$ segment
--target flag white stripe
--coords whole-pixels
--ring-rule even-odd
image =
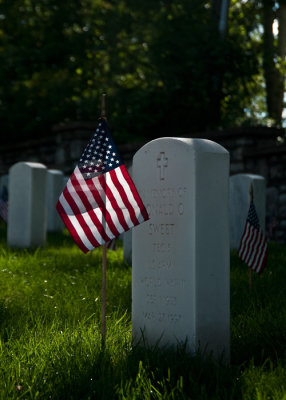
[[[253,267],[256,271],[258,269],[261,262],[262,258],[261,258],[264,251],[265,242],[262,231],[261,233],[261,239],[259,247],[259,252],[258,250],[257,256],[254,263],[253,262]]]
[[[250,255],[249,259],[248,264],[252,266],[253,265],[255,265],[256,261],[259,256],[261,246],[263,237],[262,236],[262,232],[258,230],[256,234],[257,238],[255,241],[255,245],[253,249],[252,253],[250,253]]]
[[[110,228],[107,223],[102,212],[94,198],[91,191],[90,190],[78,168],[76,167],[74,174],[82,192],[86,195],[88,201],[91,206],[91,211],[90,209],[89,213],[94,213],[97,217],[100,223],[104,228],[104,230],[107,236],[111,239],[115,237],[115,235],[111,232]],[[92,220],[91,219],[92,224],[90,228],[93,234],[97,241],[101,244],[105,243],[105,241],[100,234],[97,228],[94,224]],[[102,188],[100,192],[103,192]],[[79,197],[80,202],[82,202],[80,198]]]
[[[247,252],[245,261],[249,266],[250,264],[250,259],[255,253],[255,248],[257,245],[258,244],[257,237],[259,233],[260,232],[256,230],[258,229],[252,229],[252,233],[250,242],[249,243],[248,252]]]
[[[268,244],[264,243],[264,247],[263,252],[260,258],[260,261],[256,269],[257,272],[259,273],[261,269],[263,261],[264,261],[265,254],[267,250],[267,245]]]
[[[248,222],[247,225],[247,235],[245,235],[244,250],[242,255],[242,259],[244,260],[246,256],[248,250],[248,246],[250,239],[251,241],[252,231],[252,227]]]
[[[63,207],[65,212],[71,223],[77,232],[79,237],[87,249],[92,250],[94,247],[90,242],[85,234],[84,230],[83,230],[81,225],[74,214],[72,210],[63,193],[60,196],[59,201],[62,206]]]
[[[119,208],[120,208],[123,214],[125,222],[129,228],[131,228],[135,225],[131,221],[129,212],[126,207],[117,188],[114,184],[111,178],[110,173],[107,173],[106,176],[106,183],[109,188],[111,191]]]
[[[104,216],[97,202],[88,186],[85,181],[85,180],[77,166],[74,172],[76,178],[81,188],[81,189],[85,194],[91,207],[92,208],[95,215],[96,215],[104,229],[107,235],[112,240],[115,236],[110,229],[110,228],[104,217]],[[97,180],[97,185],[94,184],[94,189],[95,189],[97,193],[100,198],[105,197],[105,194],[101,186]],[[95,182],[96,177],[93,181],[93,183],[96,183]]]
[[[97,227],[92,220],[81,199],[78,194],[76,189],[71,181],[70,180],[68,186],[67,184],[67,189],[80,210],[81,214],[90,230],[92,234],[98,243],[102,244],[106,242],[105,241],[99,232]],[[81,182],[77,180],[78,184],[81,186]]]
[[[102,200],[105,206],[105,208],[108,212],[111,218],[111,219],[119,233],[123,233],[125,230],[122,226],[117,215],[117,214],[113,208],[111,203],[105,192],[101,186],[97,177],[93,178],[92,179],[94,187],[96,190],[98,195]],[[111,233],[111,237],[115,237],[114,234]],[[109,173],[105,174],[109,176]]]
[[[246,224],[246,225],[243,236],[241,242],[239,250],[239,256],[242,257],[242,254],[244,250],[244,247],[248,232],[249,228],[248,224]]]
[[[74,171],[74,174],[82,190],[85,194],[89,202],[94,208],[98,208],[99,207],[93,195],[85,181],[78,167],[76,167]]]
[[[124,190],[132,207],[133,207],[136,217],[139,223],[142,223],[144,220],[140,209],[136,200],[135,199],[133,194],[128,183],[124,177],[123,175],[120,167],[119,167],[115,169],[115,171],[116,175]]]

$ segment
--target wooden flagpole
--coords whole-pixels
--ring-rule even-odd
[[[106,243],[102,245],[102,292],[101,313],[101,325],[102,343],[105,344],[106,334],[106,268],[107,245]],[[101,118],[104,118],[107,122],[107,110],[106,97],[107,97],[106,93],[102,93],[101,112]]]
[[[253,271],[251,267],[249,269],[249,292],[253,291],[252,290],[253,276]],[[250,196],[250,205],[253,201],[253,184],[251,183],[249,192]]]

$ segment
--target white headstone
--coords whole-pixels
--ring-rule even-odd
[[[266,195],[265,180],[263,176],[252,174],[237,174],[230,177],[229,199],[230,221],[230,249],[238,249],[244,229],[250,205],[250,186],[253,185],[253,199],[260,225],[261,229],[265,232]]]
[[[43,164],[30,162],[19,162],[10,168],[9,173],[9,203],[8,226],[8,245],[11,246],[26,248],[34,246],[44,246],[46,238],[46,179],[47,169]]]
[[[47,201],[46,199],[47,205],[47,230],[50,232],[63,230],[64,225],[56,209],[56,204],[62,191],[63,191],[65,184],[64,176],[62,171],[52,169],[47,171],[47,187],[46,191]]]
[[[132,268],[132,326],[134,341],[140,340],[142,331],[146,341],[152,345],[159,341],[159,345],[175,345],[179,342],[187,340],[191,352],[200,346],[218,355],[223,352],[227,360],[229,356],[229,321],[230,317],[229,284],[229,225],[228,214],[229,154],[223,147],[211,141],[199,139],[169,138],[161,138],[150,142],[144,146],[135,154],[133,162],[133,179],[150,216],[150,220],[133,229]]]

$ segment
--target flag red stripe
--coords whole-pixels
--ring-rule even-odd
[[[250,227],[248,223],[245,225],[245,229],[242,237],[241,242],[239,253],[239,255],[244,261],[245,252],[247,248],[247,243],[249,239],[250,231]]]
[[[91,193],[92,194],[95,201],[98,205],[101,211],[104,215],[106,222],[108,225],[110,230],[114,235],[115,237],[119,236],[120,232],[117,229],[108,210],[106,208],[103,200],[100,195],[100,194],[94,185],[92,178],[91,180],[87,180],[86,183],[88,186]]]
[[[264,244],[264,240],[263,233],[260,231],[258,231],[259,236],[257,240],[257,247],[251,263],[249,263],[249,266],[256,271],[257,268],[261,260],[261,256],[263,251]]]
[[[84,244],[81,239],[73,225],[70,221],[64,209],[61,204],[60,200],[59,200],[56,205],[56,208],[61,217],[63,221],[70,233],[76,243],[81,250],[85,253],[87,253],[89,250]]]
[[[255,261],[255,267],[254,265],[256,272],[260,273],[259,272],[261,268],[262,263],[263,264],[265,256],[265,253],[267,249],[267,244],[262,234],[260,248],[258,255],[257,253],[257,258]]]
[[[249,265],[251,257],[252,256],[254,251],[255,251],[255,247],[257,243],[258,238],[257,237],[259,233],[259,231],[258,231],[252,227],[251,228],[251,236],[249,242],[248,249],[247,253],[245,257],[245,262]]]
[[[111,178],[114,184],[117,188],[121,196],[123,202],[129,212],[130,218],[134,226],[138,225],[140,223],[139,222],[136,217],[133,207],[129,201],[124,189],[119,181],[117,176],[115,170],[111,170],[110,173]]]
[[[100,176],[99,181],[104,191],[106,196],[110,202],[112,208],[115,212],[121,225],[125,231],[129,230],[130,228],[127,224],[124,217],[123,213],[115,198],[113,193],[110,188],[106,182],[107,174]]]
[[[93,234],[89,226],[86,222],[82,215],[80,210],[74,199],[71,195],[66,186],[64,189],[63,194],[64,195],[67,202],[71,208],[73,212],[84,232],[87,238],[92,245],[96,247],[100,245],[100,244],[96,239]]]
[[[132,180],[125,166],[126,165],[122,165],[121,170],[126,182],[128,183],[130,189],[133,194],[134,198],[137,203],[140,210],[141,214],[143,217],[144,221],[148,220],[149,218],[147,211],[144,205]]]
[[[266,247],[265,253],[260,269],[258,270],[258,274],[261,274],[264,270],[266,266],[268,257],[268,248]],[[267,244],[266,245],[267,247]]]
[[[243,258],[245,262],[248,257],[249,251],[251,244],[251,242],[253,234],[253,228],[249,223],[248,226],[248,235],[247,240],[245,244],[245,250],[243,254]]]
[[[76,192],[80,199],[84,208],[87,210],[88,214],[97,230],[100,236],[98,239],[100,242],[104,239],[104,241],[109,241],[113,238],[108,236],[105,230],[102,222],[95,213],[93,209],[97,206],[95,205],[91,205],[86,192],[83,190],[77,177],[74,173],[71,177],[70,179],[73,186],[75,188]],[[91,229],[92,234],[97,236],[96,232],[92,232],[92,230]]]

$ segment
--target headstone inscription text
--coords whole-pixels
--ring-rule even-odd
[[[216,352],[229,352],[229,298],[228,195],[228,175],[229,160],[227,151],[215,143],[198,139],[162,138],[150,142],[137,152],[133,161],[133,178],[151,219],[133,230],[132,257],[132,326],[134,340],[139,340],[143,332],[146,341],[151,344],[156,343],[174,345],[187,339],[190,348],[195,349],[200,341],[203,346],[207,344]]]

